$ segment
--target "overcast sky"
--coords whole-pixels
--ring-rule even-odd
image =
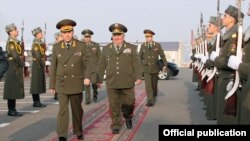
[[[78,23],[75,29],[75,34],[80,38],[82,38],[81,31],[86,28],[92,29],[94,32],[93,40],[97,42],[109,42],[111,35],[107,28],[113,23],[118,22],[124,24],[128,29],[126,36],[126,41],[144,41],[144,37],[143,30],[147,28],[152,29],[157,35],[153,38],[157,41],[177,41],[190,42],[190,32],[192,29],[196,30],[199,24],[201,11],[203,14],[204,23],[208,22],[210,16],[217,14],[217,0],[0,0],[0,41],[4,41],[7,39],[7,35],[5,31],[6,24],[15,23],[19,29],[22,25],[22,18],[24,21],[24,38],[26,42],[30,42],[34,39],[30,31],[38,26],[44,29],[45,21],[47,25],[47,33],[46,38],[47,42],[54,42],[54,33],[58,31],[55,26],[57,22],[65,18],[69,18],[74,20]],[[220,0],[220,10],[222,14],[229,4],[235,5],[236,0]],[[247,11],[249,0],[245,0],[242,4],[242,10],[245,14]],[[244,23],[244,30],[249,24],[249,17],[245,16]]]

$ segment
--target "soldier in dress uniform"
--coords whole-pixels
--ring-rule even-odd
[[[216,73],[214,77],[214,78],[209,81],[213,81],[212,82],[208,82],[207,85],[211,85],[210,84],[214,86],[213,89],[213,93],[212,91],[208,92],[208,91],[205,92],[206,96],[206,105],[207,103],[206,113],[207,119],[211,120],[215,120],[216,119],[217,107],[218,83],[218,77]],[[219,24],[221,23],[221,19],[217,17],[213,16],[211,16],[209,21],[207,33],[211,35],[211,39],[208,43],[207,48],[208,56],[210,56],[211,52],[216,50],[217,35],[220,31],[220,29]],[[214,62],[210,60],[207,56],[202,56],[201,58],[201,62],[204,63],[205,63],[205,67],[209,70],[212,70],[214,67]],[[209,87],[211,86],[207,86],[205,87]]]
[[[63,40],[62,36],[60,32],[58,32],[54,34],[55,42],[55,44],[58,43]],[[56,91],[55,93],[54,98],[54,100],[58,100],[58,96]],[[51,60],[50,59],[50,61],[51,61]]]
[[[102,82],[105,70],[106,70],[106,83],[107,91],[109,102],[110,114],[112,121],[111,128],[113,134],[118,134],[120,130],[121,126],[122,114],[126,121],[126,125],[128,129],[132,129],[132,122],[135,100],[135,94],[134,87],[142,82],[142,73],[139,56],[135,45],[133,45],[125,41],[125,33],[127,32],[127,28],[123,25],[119,23],[115,23],[109,26],[109,30],[112,34],[112,43],[108,44],[107,46],[103,47],[103,51],[101,57],[99,66],[98,71],[100,82]]]
[[[229,56],[232,55],[236,55],[237,40],[238,28],[237,24],[238,22],[238,8],[235,7],[231,5],[229,5],[227,9],[225,11],[224,15],[222,19],[222,24],[225,28],[226,32],[223,34],[222,39],[220,52],[218,55],[217,53],[213,51],[210,56],[210,60],[214,61],[214,65],[219,69],[219,74],[218,83],[219,87],[218,89],[217,110],[217,124],[237,124],[237,115],[234,114],[236,113],[226,113],[225,109],[226,109],[227,104],[225,100],[225,96],[227,95],[228,91],[227,86],[230,81],[234,79],[234,77],[235,71],[227,66]],[[241,13],[241,17],[243,18],[245,14]],[[235,93],[234,96],[236,95]]]
[[[30,93],[32,94],[33,102],[33,107],[46,107],[46,105],[42,104],[40,101],[40,94],[45,93],[46,93],[46,88],[45,69],[45,54],[44,43],[42,42],[43,36],[42,29],[39,27],[38,27],[32,30],[32,32],[33,36],[35,37],[33,41],[31,53],[32,53],[32,71],[31,80]]]
[[[164,53],[162,49],[160,44],[154,41],[153,40],[153,35],[155,35],[155,34],[152,30],[146,29],[144,31],[146,42],[142,44],[140,49],[139,54],[140,57],[142,62],[143,72],[145,83],[146,90],[147,94],[147,100],[146,106],[148,106],[150,107],[154,105],[156,96],[157,96],[158,75],[159,71],[161,71],[159,67],[157,65],[157,60],[159,59],[159,55],[163,61],[164,64],[163,71],[166,71],[167,67],[167,61]]]
[[[58,32],[54,34],[55,42],[56,43],[57,43],[63,40],[62,36],[60,32]]]
[[[68,130],[69,120],[69,111],[68,106],[70,101],[72,114],[73,126],[73,132],[77,137],[78,140],[83,140],[84,136],[83,135],[82,123],[83,111],[81,103],[83,98],[82,92],[83,88],[83,84],[89,85],[90,81],[90,74],[86,68],[88,68],[86,62],[88,62],[86,59],[84,47],[83,43],[73,38],[74,32],[73,27],[76,26],[76,22],[70,19],[65,19],[58,22],[56,26],[61,32],[63,39],[64,40],[53,45],[52,61],[51,65],[50,90],[52,94],[58,93],[59,107],[59,112],[57,116],[57,133],[60,141],[66,141],[67,134]]]
[[[197,38],[193,40],[191,44],[192,46],[192,53],[190,57],[190,59],[191,59],[193,64],[192,65],[193,71],[192,78],[192,82],[198,82],[197,87],[195,90],[197,91],[200,90],[200,84],[198,80],[200,80],[198,78],[198,74],[197,67],[194,67],[194,63],[198,60],[195,56],[196,52],[196,47],[198,44],[198,39]]]
[[[98,78],[97,69],[99,62],[101,54],[101,52],[100,47],[98,43],[92,41],[92,35],[95,33],[89,29],[86,29],[82,31],[82,35],[84,36],[83,43],[84,41],[84,45],[86,52],[86,54],[88,58],[90,66],[91,74],[91,80],[93,92],[93,101],[96,102],[97,102],[97,100],[98,90],[97,92],[98,86],[97,87]],[[90,104],[91,100],[91,92],[90,85],[86,86],[85,87],[85,103],[86,105]]]
[[[24,87],[23,72],[24,62],[22,57],[23,51],[21,47],[21,42],[17,40],[18,32],[16,25],[13,23],[11,24],[10,24],[5,27],[6,31],[9,36],[6,46],[7,56],[9,67],[5,75],[4,91],[3,95],[3,99],[7,100],[8,107],[8,111],[7,115],[10,116],[22,116],[23,114],[16,111],[16,99],[23,99],[24,97]]]
[[[240,80],[240,82],[242,87],[237,91],[237,99],[238,113],[237,111],[238,117],[238,124],[250,124],[250,27],[248,27],[244,34],[243,39],[243,51],[242,60],[240,60],[235,56],[231,55],[228,62],[228,66],[233,69],[236,70],[238,70],[241,82]],[[250,3],[249,6],[247,15],[250,16]]]

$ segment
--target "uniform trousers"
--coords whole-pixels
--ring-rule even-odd
[[[73,134],[77,135],[77,136],[82,134],[83,128],[82,130],[82,125],[83,109],[81,104],[83,99],[83,97],[82,93],[74,94],[64,94],[58,93],[59,107],[59,112],[57,116],[57,133],[59,137],[67,137],[68,128],[69,122],[69,101],[70,103],[72,114],[73,132]]]

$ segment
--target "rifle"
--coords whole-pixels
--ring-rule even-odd
[[[216,47],[215,51],[218,55],[220,51],[220,35],[221,37],[220,30],[217,34],[216,39]],[[218,25],[219,29],[221,29],[221,25],[220,21],[221,17],[220,10],[220,0],[216,1],[218,2],[217,5],[217,9],[218,21]],[[212,79],[213,79],[218,70],[216,66],[214,66],[212,73],[208,75],[208,77],[207,82],[208,82]]]
[[[44,56],[45,62],[46,62],[47,60],[47,56],[46,53],[47,49],[46,44],[46,34],[47,26],[46,28],[46,23],[45,21],[45,25],[44,36],[44,43],[43,48],[44,46],[44,53],[45,51]],[[46,63],[45,64],[45,70],[46,74],[49,74],[49,65],[46,65]]]
[[[26,61],[25,54],[24,56],[25,52],[27,55],[27,52],[25,50],[24,39],[23,39],[24,25],[24,20],[22,21],[21,36],[21,47],[23,52],[22,53],[22,58],[25,65],[24,66],[24,75],[25,77],[29,77],[29,74],[28,67],[25,61]]]
[[[232,89],[228,92],[226,96],[225,95],[226,105],[224,110],[224,114],[229,115],[237,116],[236,115],[237,97],[236,93],[235,93],[240,83],[239,72],[237,71],[235,71],[235,76],[233,85]],[[238,10],[238,35],[237,42],[236,57],[242,60],[242,45],[243,27],[243,23],[241,15],[241,0],[237,0]]]

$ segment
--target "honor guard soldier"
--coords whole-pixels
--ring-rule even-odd
[[[211,85],[213,86],[212,90],[214,91],[209,91],[209,92],[205,90],[207,108],[206,109],[206,113],[207,119],[211,120],[215,120],[216,119],[217,109],[217,105],[218,87],[218,77],[216,73],[215,75],[208,83],[207,81],[206,87],[205,89],[210,86],[207,85]],[[222,23],[220,18],[213,16],[211,16],[209,22],[207,30],[207,33],[211,35],[211,39],[208,43],[207,48],[208,55],[209,57],[212,51],[216,51],[217,36],[220,31],[220,25],[218,24]],[[201,58],[201,62],[206,64],[205,65],[206,69],[207,67],[207,71],[209,70],[213,70],[214,68],[214,62],[209,59],[208,57],[203,55]],[[208,80],[204,80],[206,81]],[[215,84],[212,84],[213,83]]]
[[[22,116],[23,114],[16,111],[16,99],[23,99],[24,97],[24,88],[23,71],[24,63],[22,53],[23,55],[23,51],[21,47],[21,42],[17,40],[18,33],[19,33],[15,24],[13,23],[11,24],[10,24],[5,27],[6,31],[9,36],[6,46],[7,56],[9,67],[5,75],[4,91],[3,95],[3,99],[7,99],[8,109],[8,116]]]
[[[142,62],[143,72],[145,83],[146,90],[147,94],[147,100],[146,106],[148,106],[150,107],[154,105],[156,96],[157,96],[158,75],[159,71],[161,71],[157,64],[159,57],[160,56],[164,64],[163,71],[166,71],[167,67],[167,61],[165,57],[165,55],[162,49],[160,44],[154,41],[153,40],[153,35],[155,35],[155,34],[152,30],[146,29],[144,31],[146,42],[142,44],[139,54]]]
[[[61,32],[63,39],[64,40],[53,45],[52,61],[51,65],[50,90],[52,94],[58,93],[59,107],[59,112],[57,116],[57,133],[60,141],[66,141],[68,129],[69,121],[69,111],[68,106],[70,101],[72,114],[73,132],[77,137],[78,140],[83,140],[84,136],[83,135],[82,122],[83,114],[83,110],[81,104],[83,97],[82,92],[83,88],[83,84],[89,85],[90,81],[90,75],[85,68],[88,68],[86,63],[87,62],[85,55],[84,47],[83,43],[73,38],[74,32],[73,27],[76,26],[76,22],[69,19],[65,19],[58,22],[56,26]]]
[[[102,80],[106,69],[106,83],[108,98],[109,102],[110,114],[112,121],[111,128],[113,134],[119,134],[121,126],[122,116],[126,119],[126,125],[128,129],[132,129],[132,122],[135,100],[135,92],[134,87],[142,82],[142,74],[140,62],[136,47],[136,46],[129,43],[124,40],[126,31],[127,33],[127,28],[123,25],[119,23],[115,23],[109,27],[109,31],[112,32],[112,36],[113,42],[104,47],[100,61],[98,72],[99,74],[99,78],[102,83]]]
[[[39,27],[38,27],[32,30],[32,32],[33,36],[35,37],[33,41],[31,53],[32,53],[32,73],[31,80],[30,93],[32,94],[33,102],[33,107],[46,107],[46,105],[45,105],[40,102],[40,94],[42,93],[46,93],[46,88],[45,69],[45,54],[44,43],[42,42],[43,36],[42,29]]]
[[[98,93],[97,89],[98,89],[97,83],[98,79],[97,69],[99,62],[101,54],[101,52],[100,47],[98,43],[92,41],[92,35],[95,33],[89,29],[86,29],[82,31],[82,35],[84,36],[83,42],[84,40],[84,47],[86,51],[86,54],[89,61],[90,67],[89,65],[91,72],[91,79],[90,79],[92,84],[93,94],[93,101],[96,102],[97,102],[97,97]],[[90,85],[86,86],[85,85],[84,91],[85,89],[85,103],[86,105],[90,104],[91,94]]]
[[[242,60],[238,60],[240,59],[233,55],[231,55],[228,62],[228,66],[233,69],[236,70],[238,70],[241,82],[240,80],[240,82],[242,86],[237,92],[238,93],[237,98],[238,105],[237,103],[237,105],[239,110],[238,114],[238,124],[250,124],[250,88],[249,90],[250,86],[250,27],[248,27],[244,34],[243,39],[243,47]],[[250,5],[249,3],[248,11],[247,15],[250,16]]]
[[[230,81],[234,79],[235,75],[235,71],[227,66],[228,60],[230,55],[236,55],[236,53],[238,29],[237,22],[238,24],[238,8],[237,8],[233,6],[229,5],[227,9],[226,8],[225,13],[222,19],[222,24],[225,28],[226,32],[223,34],[222,39],[220,52],[218,55],[214,50],[211,54],[210,59],[215,62],[214,63],[214,64],[219,70],[218,86],[219,86],[218,90],[217,109],[217,124],[237,124],[237,115],[233,115],[225,113],[226,105],[227,107],[227,102],[225,101],[225,97],[230,89],[226,88]],[[243,18],[244,15],[241,11],[241,17]],[[229,110],[233,111],[233,108]],[[233,95],[236,96],[236,94]]]

